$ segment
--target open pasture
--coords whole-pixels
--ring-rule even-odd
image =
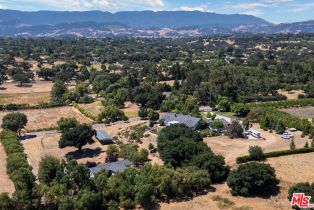
[[[72,107],[58,107],[56,108],[42,109],[22,110],[18,111],[26,114],[28,119],[28,122],[26,126],[26,130],[34,130],[52,128],[57,126],[57,121],[62,117],[66,118],[68,117],[72,117],[76,118],[79,122],[84,123],[92,123],[93,121],[82,114],[79,111]],[[11,112],[0,111],[0,124],[2,123],[2,119],[6,114],[11,113]]]
[[[227,136],[209,137],[204,139],[204,142],[216,153],[221,155],[225,157],[225,162],[231,166],[236,166],[236,158],[240,156],[248,155],[248,150],[250,146],[254,146],[256,145],[261,147],[265,152],[269,152],[281,150],[286,150],[290,149],[290,141],[282,139],[281,135],[260,129],[258,125],[254,125],[254,129],[255,129],[261,132],[262,139],[257,140],[237,139],[231,139]],[[298,131],[293,133],[295,140],[294,140],[297,148],[302,148],[306,142],[310,143],[310,139],[307,137],[301,138],[301,132]]]

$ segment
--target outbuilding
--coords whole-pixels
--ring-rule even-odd
[[[102,144],[110,144],[114,143],[111,136],[108,133],[104,131],[96,130],[96,136],[95,136],[98,141]]]

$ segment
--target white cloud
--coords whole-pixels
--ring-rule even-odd
[[[12,2],[17,3],[22,5],[24,4],[28,4],[41,5],[46,7],[55,9],[60,10],[67,10],[72,11],[77,10],[81,11],[88,10],[109,10],[114,11],[119,10],[123,10],[128,9],[126,10],[139,9],[137,10],[146,9],[152,9],[150,10],[162,9],[164,6],[164,0],[12,0]],[[0,2],[8,3],[10,1],[4,0],[0,0]]]
[[[237,4],[231,7],[238,9],[254,9],[263,7],[267,7],[267,4],[263,3],[252,3],[248,4]]]
[[[254,3],[242,4],[238,4],[232,5],[233,8],[238,9],[249,9],[249,10],[261,8],[274,7],[276,7],[280,5],[281,4],[291,2],[295,0],[261,0],[258,2]]]
[[[179,7],[179,10],[186,11],[195,11],[208,12],[209,10],[208,11],[208,6],[206,5],[199,5],[197,6],[192,7],[188,6],[183,6]]]
[[[250,10],[248,11],[242,12],[241,14],[251,15],[255,16],[260,17],[264,14],[263,13],[261,10]]]
[[[7,9],[9,8],[5,6],[0,4],[0,9]]]
[[[307,4],[306,4],[295,6],[295,8],[290,11],[297,13],[300,12],[302,12],[314,9],[314,3],[309,3]]]

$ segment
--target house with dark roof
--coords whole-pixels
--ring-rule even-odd
[[[126,159],[115,162],[107,163],[103,163],[91,168],[89,168],[90,173],[90,177],[93,178],[96,174],[101,172],[104,171],[108,171],[109,175],[110,176],[111,176],[118,172],[125,170],[125,169],[134,165],[130,160]]]
[[[96,134],[95,136],[98,141],[102,143],[100,144],[110,144],[114,143],[111,136],[108,133],[104,131],[96,130]]]
[[[190,128],[198,129],[200,124],[201,118],[199,118],[193,117],[189,115],[185,115],[172,113],[167,113],[161,117],[160,120],[162,120],[165,126],[169,126],[173,124],[183,124]]]

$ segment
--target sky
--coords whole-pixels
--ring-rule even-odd
[[[224,14],[248,14],[263,18],[264,19],[273,23],[292,22],[310,20],[314,20],[314,0],[0,0],[0,9],[10,9],[26,11],[51,10],[64,11],[79,11],[98,10],[114,12],[121,11],[137,11],[148,10],[159,11],[164,10],[171,11],[176,10],[193,11],[195,10],[207,12],[212,12]]]

